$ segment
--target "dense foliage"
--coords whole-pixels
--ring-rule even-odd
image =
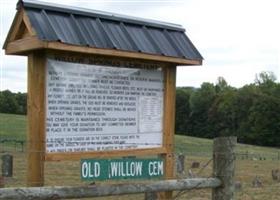
[[[26,93],[12,93],[11,91],[7,90],[3,91],[0,91],[0,113],[4,113],[21,114],[26,115],[27,111],[27,105],[26,100],[27,102],[27,97]]]
[[[276,82],[274,74],[267,72],[263,72],[256,76],[255,83],[237,89],[228,85],[226,81],[221,77],[217,79],[217,84],[203,83],[200,88],[177,88],[176,98],[176,133],[185,135],[185,134],[193,136],[211,138],[219,136],[223,136],[234,135],[238,137],[239,142],[261,145],[272,146],[280,146],[280,84]]]

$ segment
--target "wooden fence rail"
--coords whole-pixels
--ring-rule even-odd
[[[221,186],[222,182],[216,178],[196,178],[192,179],[169,180],[157,181],[150,183],[123,184],[105,185],[98,185],[78,187],[32,187],[10,188],[6,188],[0,189],[0,200],[20,200],[24,199],[33,200],[45,200],[68,199],[85,198],[118,195],[133,194],[151,192],[173,191],[176,190],[200,189],[205,188],[215,188]]]

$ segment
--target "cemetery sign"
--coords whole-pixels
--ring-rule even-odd
[[[164,162],[163,170],[165,179],[173,178],[174,156],[175,98],[176,92],[176,66],[201,65],[203,58],[185,33],[185,29],[180,25],[92,10],[65,6],[43,2],[26,0],[19,0],[15,17],[3,46],[7,55],[19,55],[28,57],[28,110],[27,153],[28,163],[27,182],[28,186],[42,186],[44,182],[44,161],[92,159],[103,159],[115,157],[140,156],[151,155],[161,157]],[[171,192],[166,192],[165,199],[171,198]]]

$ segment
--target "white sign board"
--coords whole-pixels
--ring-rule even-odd
[[[160,70],[152,70],[129,68],[112,67],[93,65],[64,62],[49,59],[47,60],[46,93],[46,153],[59,152],[76,152],[93,151],[116,150],[147,148],[162,147],[163,94],[164,90],[163,81],[163,72]]]

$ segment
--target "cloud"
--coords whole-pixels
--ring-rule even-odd
[[[3,60],[2,61],[1,80],[1,87],[0,89],[3,90],[8,89],[15,92],[20,91],[27,91],[27,59],[26,57],[18,56],[5,56]]]

